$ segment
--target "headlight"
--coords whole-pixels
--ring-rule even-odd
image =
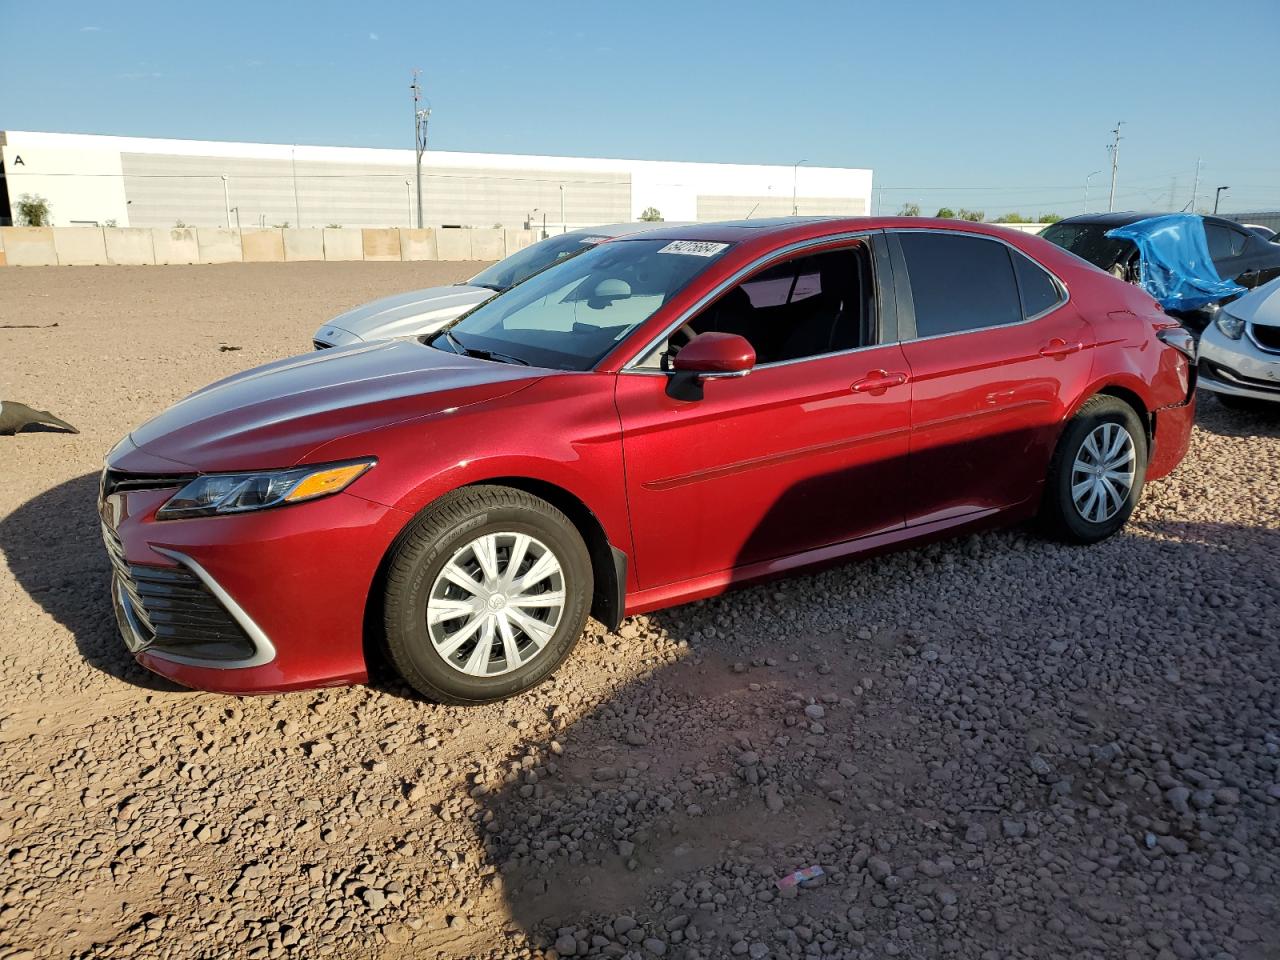
[[[313,465],[286,469],[252,472],[202,475],[191,481],[160,508],[156,515],[157,520],[246,512],[314,499],[340,492],[375,464],[375,459],[318,466]]]
[[[1223,310],[1219,310],[1215,319],[1215,325],[1224,335],[1233,340],[1239,340],[1244,333],[1245,321],[1231,315]]]

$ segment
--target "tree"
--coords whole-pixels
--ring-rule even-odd
[[[1003,224],[1018,224],[1032,222],[1020,214],[1012,211],[997,218],[992,222]]]
[[[659,210],[655,207],[649,206],[641,213],[639,220],[646,222],[662,222],[663,218]]]
[[[948,207],[943,207],[939,209],[935,215],[936,218],[951,219],[956,217],[955,211]]]
[[[971,211],[961,207],[956,213],[956,217],[959,219],[972,222],[981,222],[985,219],[983,211]]]
[[[51,226],[51,214],[49,202],[38,194],[34,195],[27,193],[21,195],[17,204],[18,216],[21,225],[36,227],[42,227]]]
[[[1040,215],[1037,219],[1036,222],[1048,224],[1056,223],[1062,219],[1061,215],[1054,213]]]
[[[915,203],[904,203],[898,212],[898,216],[909,217],[917,217],[921,215],[920,206]]]

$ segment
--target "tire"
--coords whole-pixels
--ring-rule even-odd
[[[583,631],[594,589],[589,551],[571,521],[552,505],[523,491],[499,486],[474,486],[448,494],[422,512],[399,537],[389,556],[382,609],[388,653],[399,675],[421,695],[438,702],[467,706],[509,698],[537,685],[553,673],[574,648]],[[545,570],[552,571],[534,582],[521,583]],[[471,587],[463,586],[462,575],[470,577]],[[556,611],[557,592],[564,598]]]
[[[1116,397],[1097,395],[1088,400],[1068,423],[1050,463],[1041,511],[1043,525],[1051,536],[1068,543],[1091,544],[1110,537],[1124,526],[1140,499],[1148,458],[1147,436],[1141,420],[1131,406]],[[1107,459],[1108,449],[1101,449],[1104,443],[1108,446],[1121,437],[1122,451]],[[1103,470],[1108,463],[1117,463],[1117,467],[1096,478],[1091,469]],[[1131,471],[1127,492],[1123,488],[1123,476]],[[1099,450],[1105,457],[1099,464],[1093,450]],[[1122,461],[1126,451],[1131,453],[1131,460]],[[1081,464],[1088,466],[1091,470],[1079,470]],[[1077,491],[1082,499],[1077,503]]]

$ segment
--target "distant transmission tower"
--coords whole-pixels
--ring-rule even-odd
[[[427,147],[428,124],[431,111],[429,106],[422,106],[421,86],[419,80],[421,70],[415,69],[412,73],[411,91],[413,95],[415,134],[417,214],[417,228],[423,229],[422,159]]]

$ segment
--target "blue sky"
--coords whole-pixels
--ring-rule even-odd
[[[217,5],[0,1],[0,32],[8,37],[0,79],[0,128],[332,145],[411,146],[410,70],[420,66],[433,110],[430,145],[438,149],[715,161],[873,167],[885,211],[914,200],[929,214],[942,205],[1000,211],[1079,213],[1086,176],[1093,171],[1090,207],[1106,202],[1109,130],[1124,119],[1117,208],[1166,208],[1173,191],[1181,204],[1190,199],[1197,157],[1202,158],[1200,204],[1211,205],[1214,186],[1230,185],[1222,210],[1280,209],[1280,110],[1273,52],[1280,47],[1280,14],[1275,1],[1198,3],[879,2],[653,2],[309,3],[221,0]]]

